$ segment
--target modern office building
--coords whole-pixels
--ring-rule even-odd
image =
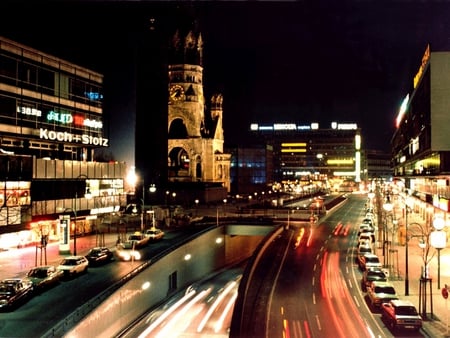
[[[259,193],[269,190],[273,183],[273,150],[270,145],[262,144],[254,144],[254,145],[227,147],[227,152],[231,154],[231,166],[230,170],[231,188],[230,193],[233,195],[252,195],[255,193]]]
[[[423,202],[417,211],[425,214],[431,225],[431,218],[437,212],[445,216],[449,209],[450,193],[450,140],[448,129],[450,122],[450,95],[450,51],[434,51],[427,46],[416,75],[413,79],[410,92],[406,95],[396,120],[396,130],[391,140],[394,175],[399,187],[405,194],[413,195]]]
[[[378,180],[384,181],[388,182],[393,180],[393,173],[391,153],[386,151],[376,150],[370,149],[366,149],[362,154],[362,165],[363,171],[361,175],[361,180],[367,182],[367,181]]]
[[[250,129],[252,134],[266,144],[271,146],[273,150],[273,177],[269,179],[274,182],[300,182],[300,186],[314,189],[340,191],[351,191],[358,190],[361,182],[361,174],[364,170],[361,166],[361,134],[360,129],[355,123],[332,123],[324,128],[317,123],[304,124],[286,123],[275,123],[270,125],[252,124]]]
[[[95,150],[110,146],[105,129],[102,105],[103,99],[103,75],[0,36],[0,203],[0,248],[31,243],[43,238],[58,240],[67,244],[73,233],[91,232],[98,224],[99,217],[117,210],[126,203],[124,192],[125,163],[96,162]]]

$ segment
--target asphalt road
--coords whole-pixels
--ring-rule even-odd
[[[360,286],[360,282],[362,274],[355,261],[357,224],[364,216],[363,208],[366,198],[360,195],[351,195],[346,203],[315,224],[301,223],[293,223],[274,240],[259,263],[250,282],[251,287],[242,314],[242,329],[239,335],[231,333],[230,337],[391,337],[397,334],[390,331],[382,321],[379,313],[370,307]],[[406,337],[422,337],[427,336],[422,332],[407,332]]]

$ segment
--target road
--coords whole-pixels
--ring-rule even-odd
[[[364,214],[363,209],[365,198],[357,195],[351,195],[345,204],[316,224],[300,223],[291,222],[289,229],[282,232],[280,236],[273,241],[256,268],[241,316],[240,332],[232,330],[230,337],[268,337],[272,338],[307,337],[389,337],[394,336],[381,320],[380,314],[369,306],[359,284],[362,275],[355,261],[357,230],[358,221],[362,220]],[[407,337],[424,337],[423,333],[407,333]]]
[[[88,273],[81,275],[69,280],[64,280],[57,286],[41,294],[34,296],[28,301],[13,311],[0,313],[0,337],[33,337],[42,336],[47,330],[66,318],[74,311],[88,301],[96,297],[107,288],[117,282],[136,268],[141,262],[125,262],[117,260],[116,261],[99,267],[90,267]],[[31,247],[14,251],[2,253],[0,262],[1,270],[7,277],[16,277],[11,272],[16,270],[17,276],[23,276],[30,267],[34,266],[35,248]],[[167,233],[163,240],[151,244],[146,248],[141,250],[143,255],[142,260],[148,259],[180,242],[184,238],[191,234],[181,230],[175,230]],[[48,249],[57,249],[57,244],[53,244],[56,246]],[[81,245],[84,239],[79,240]],[[54,265],[55,262],[48,262]]]
[[[288,229],[282,232],[269,246],[256,270],[250,290],[251,296],[246,309],[241,315],[244,319],[244,333],[241,337],[363,337],[393,337],[381,320],[379,314],[368,306],[360,287],[361,275],[354,258],[358,222],[363,216],[364,196],[351,195],[346,203],[315,224],[290,219]],[[240,266],[202,281],[172,298],[160,307],[152,310],[138,321],[136,326],[124,333],[122,337],[153,337],[158,336],[189,337],[238,337],[229,332],[234,311],[234,303],[244,267]],[[120,262],[92,269],[88,273],[30,300],[16,311],[2,314],[0,330],[2,336],[13,337],[25,337],[39,335],[79,304],[101,291],[101,286],[115,281],[132,267],[130,262]],[[150,249],[147,255],[152,256],[156,251],[171,245],[181,234],[173,233]],[[408,334],[409,337],[424,337],[422,332]],[[83,285],[83,290],[78,289]]]
[[[162,338],[169,337],[173,338],[180,337],[207,337],[224,338],[229,336],[229,330],[232,314],[240,280],[244,270],[245,262],[220,272],[193,285],[174,296],[169,301],[145,314],[131,327],[120,336],[121,338],[148,337]]]

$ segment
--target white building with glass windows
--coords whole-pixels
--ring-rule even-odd
[[[70,232],[91,232],[98,224],[97,217],[117,210],[126,203],[124,192],[125,163],[98,162],[94,160],[96,149],[103,149],[109,146],[103,115],[103,75],[0,36],[0,224],[0,248],[32,243],[44,236],[56,240],[61,238],[60,215],[70,215]],[[93,198],[85,199],[87,190]]]

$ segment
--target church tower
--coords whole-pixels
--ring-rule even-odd
[[[203,85],[203,42],[201,33],[194,27],[183,32],[182,28],[178,29],[174,34],[169,47],[168,70],[168,182],[186,183],[191,186],[195,181],[198,186],[209,187],[214,187],[216,192],[218,187],[222,188],[222,196],[214,196],[219,198],[226,197],[226,193],[230,191],[230,170],[231,154],[223,153],[224,139],[224,134],[222,126],[222,110],[223,98],[221,94],[215,94],[207,104],[204,96]],[[205,111],[209,108],[209,114]]]

